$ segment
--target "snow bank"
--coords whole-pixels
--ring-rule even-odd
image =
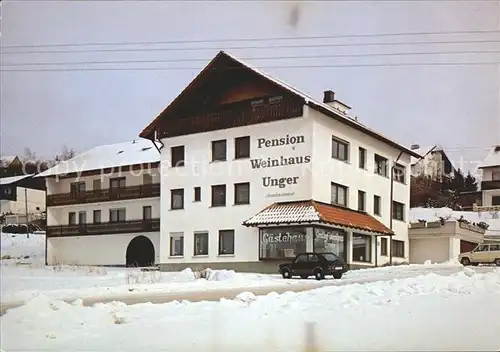
[[[142,304],[127,306],[120,303],[98,304],[93,307],[83,307],[80,302],[69,304],[43,296],[37,297],[24,306],[13,310],[1,317],[2,348],[6,350],[34,350],[68,351],[77,346],[86,350],[110,350],[114,349],[188,351],[199,350],[254,351],[304,351],[305,323],[315,322],[317,351],[391,350],[496,350],[500,344],[500,323],[498,319],[500,312],[500,270],[479,274],[470,268],[449,276],[436,275],[432,273],[413,278],[324,288],[298,293],[272,294],[256,297],[250,292],[241,293],[235,300],[223,300],[219,302],[174,302],[160,305]],[[25,338],[27,330],[31,338]]]
[[[44,263],[45,253],[45,234],[11,234],[0,232],[0,236],[1,256],[2,260],[12,260],[21,261],[25,263]]]

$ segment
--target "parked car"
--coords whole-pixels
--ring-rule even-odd
[[[492,264],[495,264],[496,266],[500,266],[500,243],[498,244],[479,244],[476,248],[469,252],[461,253],[458,257],[459,261],[464,265]]]
[[[308,277],[313,276],[318,280],[322,280],[326,276],[331,275],[336,279],[340,279],[347,270],[347,266],[343,260],[340,257],[333,253],[300,253],[289,263],[279,264],[279,270],[283,278],[288,279],[292,278],[294,276],[299,276],[303,279],[307,279]]]

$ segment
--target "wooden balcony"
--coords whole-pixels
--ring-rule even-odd
[[[160,138],[179,136],[195,133],[205,132],[268,122],[302,116],[303,114],[303,102],[299,100],[288,98],[284,98],[283,100],[271,103],[264,98],[264,103],[252,106],[251,101],[246,101],[219,106],[219,110],[214,112],[210,112],[194,116],[165,119],[160,127]]]
[[[154,184],[150,184],[109,189],[93,190],[79,192],[47,195],[47,206],[60,206],[76,204],[80,204],[102,202],[135,199],[155,197],[160,197],[160,186],[159,182]]]
[[[145,220],[134,220],[119,222],[107,222],[72,225],[52,226],[48,226],[46,230],[46,236],[49,237],[83,236],[98,235],[136,233],[153,232],[160,231],[160,218],[155,219]]]
[[[496,180],[494,181],[485,181],[481,182],[481,190],[489,190],[500,189],[500,181]]]

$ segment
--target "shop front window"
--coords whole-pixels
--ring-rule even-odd
[[[343,230],[330,229],[314,228],[314,252],[323,253],[333,253],[345,260],[345,234]]]
[[[297,254],[306,252],[306,228],[277,228],[273,229],[260,229],[260,259],[271,259],[292,258],[296,256]]]
[[[372,242],[372,237],[368,235],[357,234],[353,234],[352,239],[353,237],[352,244],[352,260],[360,262],[371,262]]]

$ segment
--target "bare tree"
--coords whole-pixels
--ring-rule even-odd
[[[61,153],[61,154],[56,155],[55,160],[57,163],[62,162],[71,159],[76,156],[76,151],[72,148],[68,148],[65,144]]]

